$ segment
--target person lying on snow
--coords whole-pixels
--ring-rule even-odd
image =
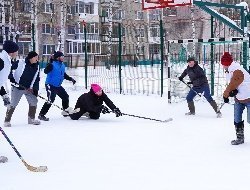
[[[103,91],[101,87],[97,84],[91,84],[91,88],[89,92],[87,93],[82,94],[78,99],[75,106],[75,112],[69,115],[72,120],[78,120],[81,116],[85,116],[91,119],[99,119],[100,115],[100,113],[106,114],[112,112],[108,109],[110,108],[116,115],[116,117],[122,116],[122,114],[120,110],[114,104]],[[107,106],[103,105],[103,101]]]

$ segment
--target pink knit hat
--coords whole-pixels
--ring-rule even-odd
[[[91,84],[91,87],[94,92],[95,93],[103,89],[97,84]]]

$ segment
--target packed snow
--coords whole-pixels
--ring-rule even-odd
[[[49,111],[47,115],[51,120],[43,123],[39,126],[27,125],[27,119],[28,105],[25,97],[22,98],[13,115],[11,128],[2,128],[29,165],[36,166],[48,166],[48,171],[44,173],[35,173],[28,171],[6,140],[3,135],[0,135],[0,155],[8,156],[9,162],[0,165],[1,190],[118,190],[218,190],[233,190],[237,189],[248,190],[250,185],[250,144],[249,125],[245,122],[245,144],[233,147],[229,142],[236,137],[233,124],[233,105],[227,104],[222,108],[223,118],[217,118],[211,106],[204,100],[195,101],[197,115],[193,116],[184,116],[188,109],[185,101],[168,105],[167,97],[138,95],[122,95],[114,93],[108,93],[109,97],[122,112],[135,115],[164,120],[172,117],[173,121],[165,123],[128,116],[116,117],[114,113],[102,115],[99,120],[92,120],[85,118],[75,121],[61,115],[61,110],[54,106]],[[70,106],[74,107],[77,98],[83,93],[89,91],[83,88],[67,88],[70,98]],[[3,124],[6,109],[0,101],[0,120]],[[39,98],[37,114],[45,101]],[[56,97],[55,104],[61,106],[60,98]],[[39,94],[46,98],[44,89]],[[246,112],[243,117],[246,121]]]

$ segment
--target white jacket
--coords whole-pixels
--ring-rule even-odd
[[[10,75],[11,67],[11,58],[8,53],[4,50],[0,53],[0,57],[4,62],[4,67],[0,72],[0,87],[3,86],[4,86],[8,79],[9,73]]]
[[[234,62],[229,66],[228,70],[230,72],[227,74],[227,78],[228,82],[230,82],[233,75],[234,71],[238,70],[242,71],[244,75],[244,79],[242,83],[238,86],[237,91],[238,89],[238,95],[237,93],[236,97],[238,100],[242,100],[249,99],[250,97],[250,75],[239,63]]]

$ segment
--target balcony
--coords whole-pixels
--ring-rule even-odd
[[[95,34],[87,33],[86,36],[86,40],[89,42],[100,42],[100,38],[99,34]],[[76,36],[76,40],[85,40],[84,35],[85,34],[81,33],[79,35],[79,33],[74,36]]]

